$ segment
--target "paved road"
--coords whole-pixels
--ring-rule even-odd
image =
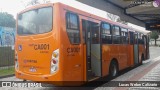
[[[153,78],[151,77],[156,77],[157,80],[159,80],[158,78],[160,77],[156,76],[157,74],[157,72],[160,76],[160,72],[158,72],[160,70],[156,70],[160,68],[160,47],[150,47],[150,59],[146,61],[143,62],[143,65],[137,67],[123,74],[112,80],[113,81],[153,81]],[[102,86],[95,88],[97,90],[101,89],[110,90],[130,90],[134,89],[132,90],[137,90],[141,89],[145,90],[147,89],[141,88],[125,88],[117,87],[119,88],[115,87],[106,87],[108,83],[111,83],[109,82],[107,83],[102,85]],[[150,88],[149,90],[152,89],[154,88]]]
[[[111,81],[148,81],[146,80],[150,81],[152,79],[149,77],[156,77],[153,79],[159,80],[160,80],[160,79],[156,79],[156,78],[160,78],[159,76],[155,76],[159,74],[160,74],[160,47],[150,47],[150,59],[142,63],[144,64],[142,65],[122,74],[116,78]],[[12,90],[23,90],[21,89],[26,90],[45,90],[43,89],[51,90],[55,89],[57,90],[66,89],[64,90],[69,89],[74,89],[72,90],[79,89],[87,89],[85,90],[91,89],[100,90],[98,89],[102,90],[100,89],[107,90],[119,90],[119,89],[123,90],[127,89],[131,90],[134,89],[138,89],[136,88],[128,88],[106,87],[108,83],[110,83],[111,82],[107,82],[107,83],[103,84],[98,87],[84,87],[86,88],[77,87],[73,88],[69,87],[66,88],[54,87],[32,88],[11,88],[9,89]],[[14,77],[9,77],[7,78],[0,79],[0,81],[23,81]],[[0,90],[2,89],[4,90],[8,90],[9,88],[0,88]]]

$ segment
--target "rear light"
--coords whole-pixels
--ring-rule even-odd
[[[17,51],[15,51],[15,69],[18,70],[19,69],[18,56]]]
[[[54,51],[53,50],[51,61],[51,65],[50,70],[51,74],[52,74],[58,71],[58,66],[59,68],[58,64],[59,66],[59,49],[58,49]]]
[[[57,62],[57,60],[53,59],[52,62],[54,64],[58,63]]]

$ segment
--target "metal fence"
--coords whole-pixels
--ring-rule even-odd
[[[14,48],[10,47],[0,47],[0,67],[13,66],[14,64]]]
[[[14,48],[12,47],[0,47],[0,77],[3,76],[14,74]]]

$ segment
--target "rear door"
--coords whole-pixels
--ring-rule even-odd
[[[145,59],[149,59],[149,37],[146,35],[144,35],[144,41],[145,53]]]
[[[139,62],[139,51],[138,38],[138,33],[134,33],[134,45],[133,43],[134,51],[134,63],[136,66]]]
[[[93,79],[101,76],[101,52],[100,54],[101,50],[100,37],[100,32],[99,23],[93,22],[86,20],[82,20],[82,25],[83,29],[87,30],[84,32],[86,33],[82,33],[86,35],[85,42],[86,40],[85,46],[86,44],[86,67],[87,71],[86,69],[87,80],[91,80]]]
[[[134,61],[131,61],[131,65],[137,65],[139,63],[138,58],[139,54],[138,50],[139,52],[138,47],[138,37],[137,33],[129,31],[130,37],[130,41],[131,49],[130,47],[131,51],[130,49],[131,52],[130,59]]]

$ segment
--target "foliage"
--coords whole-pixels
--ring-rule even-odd
[[[15,24],[16,22],[13,16],[14,15],[9,14],[6,12],[0,12],[0,26],[6,27],[10,27],[15,28]]]
[[[159,34],[158,33],[154,31],[154,32],[151,33],[150,38],[155,40],[155,45],[157,45],[156,42],[159,37]]]
[[[40,4],[39,0],[30,0],[32,1],[28,2],[27,6],[30,5]]]
[[[107,18],[108,18],[113,21],[118,22],[124,24],[126,24],[127,26],[128,22],[121,20],[122,19],[118,16],[110,13],[107,13]]]
[[[49,0],[43,0],[42,4],[43,3],[49,3],[51,1]]]
[[[129,23],[120,19],[122,18],[119,18],[118,17],[117,22],[127,25]]]
[[[8,65],[8,67],[4,69],[0,69],[0,78],[2,76],[11,75],[15,73],[14,67],[9,67]],[[1,68],[3,68],[2,66]]]
[[[25,1],[27,0],[23,1],[25,0],[21,0],[21,3],[26,7],[34,5],[39,4],[49,3],[51,1],[49,0],[33,0]]]
[[[153,39],[158,39],[159,37],[158,33],[156,32],[152,32],[150,36],[152,40]]]
[[[119,17],[116,15],[109,13],[107,13],[107,17],[111,20],[116,22]]]

